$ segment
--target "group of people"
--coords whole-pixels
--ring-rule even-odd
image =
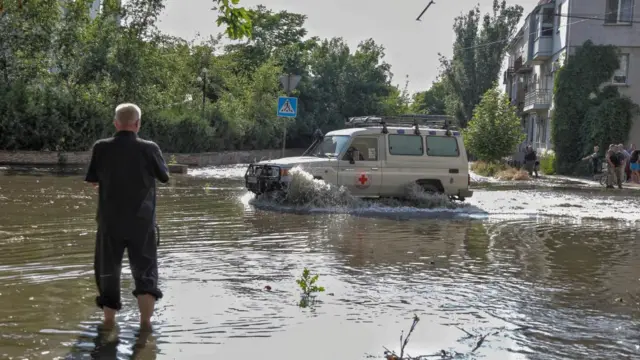
[[[623,144],[611,144],[608,149],[605,155],[605,159],[607,166],[607,188],[614,188],[616,184],[621,190],[624,176],[626,174],[626,181],[638,184],[640,181],[640,151],[636,150],[636,145],[632,144],[626,149]],[[594,175],[600,174],[602,170],[599,154],[599,146],[594,146],[593,153],[582,160],[591,160]]]

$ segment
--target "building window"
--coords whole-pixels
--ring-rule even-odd
[[[562,3],[560,3],[557,8],[557,10],[555,16],[555,23],[556,32],[559,33],[560,31],[561,22],[562,14]]]
[[[613,84],[627,84],[627,78],[629,62],[629,54],[622,54],[619,59],[620,63],[620,67],[614,72],[613,78],[612,80]]]
[[[410,156],[422,156],[424,153],[423,140],[422,136],[418,135],[392,135],[388,135],[389,149],[389,155]]]
[[[542,9],[541,37],[548,37],[553,35],[554,21],[554,16],[555,8],[546,7]]]
[[[605,23],[610,24],[630,24],[633,18],[633,14],[634,0],[606,0]]]

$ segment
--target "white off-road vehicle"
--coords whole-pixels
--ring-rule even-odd
[[[472,196],[473,192],[469,190],[470,181],[467,156],[460,132],[449,127],[451,118],[445,116],[415,115],[388,117],[367,116],[350,118],[345,129],[332,131],[323,136],[318,130],[313,143],[302,156],[277,159],[250,164],[245,175],[246,188],[256,194],[277,191],[286,191],[291,180],[290,169],[297,167],[332,185],[346,187],[352,195],[360,197],[389,197],[404,198],[410,185],[417,184],[429,192],[445,194],[456,200],[463,200]]]

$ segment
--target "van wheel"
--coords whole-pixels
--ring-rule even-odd
[[[422,188],[425,192],[430,193],[436,194],[445,192],[439,180],[435,180],[425,179],[424,180],[420,180],[416,181],[417,184],[422,187]]]
[[[438,189],[438,188],[431,184],[419,184],[422,188],[424,192],[431,194],[436,194],[440,192]]]

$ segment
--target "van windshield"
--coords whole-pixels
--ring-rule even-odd
[[[343,152],[350,141],[350,136],[342,135],[338,135],[334,136],[325,136],[324,139],[315,146],[310,153],[311,156],[322,157],[336,157]]]

